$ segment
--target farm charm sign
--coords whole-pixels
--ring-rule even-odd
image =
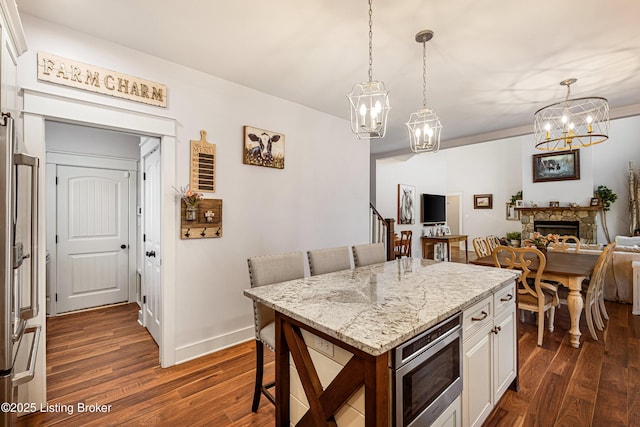
[[[42,52],[38,52],[38,80],[50,82],[83,90],[112,96],[166,108],[167,104],[167,89],[165,85],[136,77],[112,71]]]

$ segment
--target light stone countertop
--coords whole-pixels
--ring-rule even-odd
[[[513,282],[521,274],[517,271],[450,262],[443,262],[414,258],[404,259],[269,285],[245,290],[245,295],[287,316],[374,356],[378,356],[394,348],[450,316],[469,307],[493,292]]]

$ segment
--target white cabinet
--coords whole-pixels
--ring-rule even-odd
[[[464,311],[463,316],[463,392],[462,396],[463,414],[463,426],[480,426],[487,418],[495,405],[516,377],[517,351],[517,343],[515,293],[515,283],[499,290]]]

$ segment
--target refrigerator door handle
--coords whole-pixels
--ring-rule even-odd
[[[39,344],[40,340],[41,326],[34,326],[26,329],[25,331],[25,335],[29,333],[35,333],[34,337],[29,354],[27,370],[19,373],[15,373],[12,380],[12,383],[14,387],[24,384],[30,381],[34,378],[35,374],[36,363]]]
[[[20,309],[20,317],[25,320],[36,317],[38,313],[38,267],[39,262],[38,249],[38,212],[39,170],[39,158],[21,153],[14,154],[14,165],[19,166],[27,166],[31,167],[31,234],[30,251],[22,258],[25,259],[31,256],[31,282],[30,303],[28,308]]]

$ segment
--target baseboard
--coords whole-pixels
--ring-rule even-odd
[[[176,348],[175,355],[176,364],[180,364],[229,347],[255,338],[255,330],[253,326],[248,327],[215,337]]]

